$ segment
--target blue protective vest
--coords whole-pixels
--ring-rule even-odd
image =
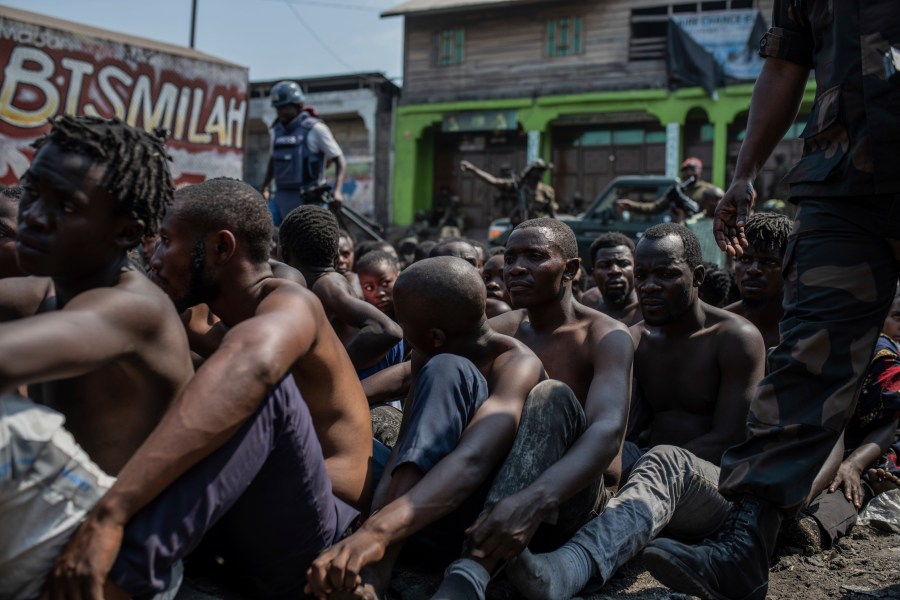
[[[321,120],[302,111],[298,116],[286,125],[278,121],[272,126],[273,134],[273,169],[275,184],[279,190],[289,190],[300,189],[305,186],[318,183],[321,177],[325,158],[322,152],[310,152],[307,142],[307,137],[310,131]]]

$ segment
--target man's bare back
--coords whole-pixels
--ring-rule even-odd
[[[337,298],[343,299],[347,297],[359,300],[346,277],[336,272],[330,272],[319,275],[310,288],[323,303],[323,308],[328,299]],[[351,342],[360,329],[345,321],[336,313],[326,309],[328,319],[342,343],[346,346]]]
[[[353,367],[359,372],[377,365],[402,338],[402,330],[389,317],[371,305],[357,297],[347,279],[335,270],[334,265],[338,257],[340,231],[333,215],[327,211],[315,206],[308,205],[297,208],[285,218],[280,230],[280,249],[283,260],[303,274],[311,290],[320,301],[328,320],[347,352]]]
[[[328,322],[321,304],[313,293],[286,281],[272,278],[263,289],[266,295],[275,291],[290,292],[303,318],[312,321],[311,327],[316,333],[315,339],[306,354],[289,369],[310,410],[316,432],[322,447],[326,465],[336,495],[357,505],[368,505],[374,483],[369,476],[372,447],[372,429],[368,403],[354,368],[342,343]],[[341,275],[334,273],[335,277],[343,279]]]

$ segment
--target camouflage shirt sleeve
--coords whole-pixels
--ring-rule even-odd
[[[761,40],[759,53],[761,57],[766,58],[772,57],[800,64],[810,68],[814,67],[814,41],[809,21],[805,12],[806,0],[776,0],[773,9],[772,26]]]

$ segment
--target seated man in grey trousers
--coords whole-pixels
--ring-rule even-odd
[[[682,225],[662,224],[647,230],[635,250],[635,282],[645,320],[631,328],[635,344],[634,368],[637,391],[652,413],[650,450],[636,462],[626,482],[603,512],[556,552],[534,556],[526,550],[510,567],[510,579],[527,598],[569,599],[593,580],[602,586],[616,570],[662,532],[683,537],[701,537],[716,530],[732,505],[717,492],[719,458],[727,447],[742,440],[750,397],[764,370],[764,344],[758,330],[745,319],[702,303],[697,294],[704,275],[699,245],[693,233]]]

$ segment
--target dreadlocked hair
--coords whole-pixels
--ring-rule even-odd
[[[293,266],[297,263],[305,268],[316,268],[325,269],[333,266],[338,254],[339,240],[339,230],[335,217],[328,211],[315,205],[302,205],[288,213],[281,224],[279,235],[283,258]]]
[[[771,251],[783,256],[786,250],[787,240],[792,228],[793,224],[790,218],[782,214],[773,212],[758,212],[749,217],[745,224],[745,234],[751,248],[761,251]]]
[[[716,263],[708,262],[702,263],[706,268],[705,277],[699,288],[698,293],[701,299],[708,304],[718,307],[723,307],[739,299],[739,292],[736,283],[734,274],[730,269],[720,269]]]
[[[114,198],[116,214],[132,214],[144,223],[144,236],[152,236],[156,234],[165,209],[173,200],[174,186],[167,162],[170,158],[166,151],[163,139],[128,125],[117,119],[104,119],[99,117],[62,115],[53,120],[50,132],[32,145],[38,150],[48,143],[53,143],[65,150],[85,155],[103,163],[106,167],[101,184]]]

